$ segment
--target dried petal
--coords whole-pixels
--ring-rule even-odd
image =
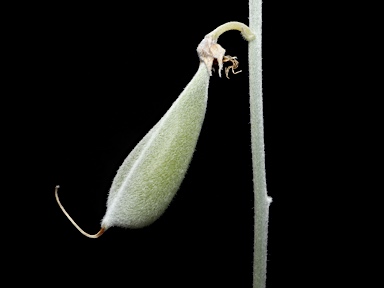
[[[220,45],[215,42],[208,34],[200,43],[197,48],[197,52],[200,59],[200,60],[204,62],[208,70],[210,76],[212,76],[212,66],[214,59],[217,59],[217,61],[219,65],[219,75],[221,78],[221,71],[223,67],[223,58],[225,53],[225,49]]]

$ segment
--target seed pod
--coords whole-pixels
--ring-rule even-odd
[[[205,115],[208,93],[209,75],[205,66],[200,64],[198,71],[188,85],[166,113],[138,144],[122,164],[112,184],[107,203],[107,211],[102,221],[102,227],[120,226],[122,227],[137,228],[146,226],[158,219],[168,206],[179,187],[187,170],[193,154]]]
[[[218,37],[227,30],[239,30],[247,41],[253,40],[254,35],[247,26],[239,22],[228,22],[206,35],[197,48],[200,64],[197,72],[181,94],[162,118],[144,137],[131,152],[120,167],[114,179],[108,196],[106,213],[101,222],[101,229],[97,234],[91,235],[83,231],[69,215],[61,204],[58,197],[58,185],[55,191],[56,199],[63,212],[79,231],[86,236],[92,238],[97,238],[109,228],[115,226],[129,228],[140,228],[151,224],[163,214],[177,191],[185,175],[193,155],[201,129],[205,114],[207,103],[209,80],[214,60],[219,64],[219,77],[223,66],[223,62],[230,61],[234,64],[226,69],[227,78],[230,67],[234,74],[239,73],[234,71],[238,65],[237,57],[225,56],[225,50],[217,42]]]
[[[209,77],[208,71],[204,64],[200,63],[198,70],[190,82],[163,117],[159,121],[144,137],[131,152],[120,167],[112,183],[108,196],[106,213],[101,222],[101,229],[96,235],[91,235],[83,231],[71,218],[60,203],[57,193],[59,186],[56,187],[56,199],[64,213],[80,232],[91,238],[97,238],[109,228],[115,226],[130,228],[138,228],[146,226],[152,223],[160,217],[166,209],[177,191],[185,175],[193,155],[204,118],[207,104]]]

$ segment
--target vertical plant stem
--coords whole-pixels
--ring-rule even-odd
[[[253,288],[264,288],[266,284],[267,245],[268,223],[268,217],[269,205],[272,200],[267,194],[265,168],[264,136],[263,113],[262,88],[262,28],[262,0],[249,0],[249,26],[256,36],[255,40],[249,42],[249,70],[250,92],[250,111],[252,159],[253,166],[254,204],[254,239]]]

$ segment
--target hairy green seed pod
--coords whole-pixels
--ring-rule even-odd
[[[140,228],[151,224],[163,214],[176,193],[185,175],[192,158],[197,142],[205,115],[207,103],[209,80],[211,73],[213,61],[216,59],[219,65],[219,77],[225,61],[231,61],[233,65],[225,70],[227,76],[230,67],[235,75],[234,69],[239,65],[236,57],[224,56],[225,50],[217,42],[218,37],[224,32],[230,30],[239,30],[247,41],[253,40],[254,36],[247,26],[239,22],[228,22],[206,35],[197,48],[197,52],[200,59],[200,64],[198,70],[190,82],[163,117],[159,121],[144,137],[130,153],[118,170],[109,192],[106,212],[101,222],[101,229],[97,234],[91,235],[83,231],[69,215],[61,204],[58,197],[58,185],[55,191],[56,199],[63,212],[78,230],[87,237],[97,238],[109,228],[115,226],[129,228]]]
[[[68,214],[60,203],[57,193],[59,186],[56,187],[56,198],[63,212],[81,233],[90,238],[97,238],[112,226],[131,228],[140,228],[151,224],[163,214],[176,193],[185,175],[193,155],[201,129],[205,114],[207,103],[209,80],[210,76],[205,65],[201,62],[196,73],[190,82],[161,119],[143,138],[130,153],[118,170],[110,189],[107,204],[107,211],[101,222],[101,229],[96,235],[91,235],[83,231]]]
[[[198,71],[188,85],[166,113],[154,127],[150,130],[129,155],[119,169],[110,189],[107,205],[107,211],[102,221],[102,227],[119,226],[133,228],[143,227],[150,224],[160,217],[166,209],[179,187],[185,175],[192,157],[202,125],[206,110],[209,80],[209,75],[205,66],[200,64]]]

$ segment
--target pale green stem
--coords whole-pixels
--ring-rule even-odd
[[[236,30],[240,31],[245,40],[250,41],[254,39],[255,39],[255,35],[252,32],[249,27],[244,24],[240,22],[232,21],[233,22],[228,22],[222,25],[221,25],[211,32],[206,36],[210,35],[212,39],[216,42],[220,35],[227,31],[232,30]]]
[[[254,231],[254,263],[253,288],[264,288],[266,284],[267,246],[268,224],[268,218],[269,206],[272,200],[267,194],[265,168],[264,135],[263,112],[262,87],[262,6],[262,0],[249,0],[249,26],[256,36],[255,40],[248,43],[249,47],[249,70],[250,92],[250,112],[252,152],[253,173],[254,195],[254,213],[255,211],[254,222],[255,226]]]

